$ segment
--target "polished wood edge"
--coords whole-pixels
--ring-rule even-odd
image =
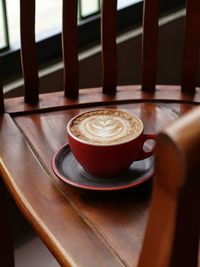
[[[51,245],[53,242],[51,234],[45,226],[41,221],[39,217],[33,208],[24,196],[23,193],[18,186],[17,183],[12,175],[12,170],[11,172],[9,167],[8,169],[6,160],[1,154],[0,163],[0,174],[5,185],[15,201],[19,209],[25,217],[31,224],[32,226],[40,235],[53,254],[59,258],[61,256],[57,249],[52,249]],[[33,153],[30,148],[26,143],[22,134],[12,119],[9,114],[5,114],[0,117],[0,127],[4,130],[0,132],[0,143],[4,142],[4,135],[10,136],[14,136],[17,143],[19,141],[24,143],[26,147],[26,155],[32,155],[34,160],[37,161],[36,157],[34,157]],[[48,176],[42,168],[40,164],[36,164],[37,168],[31,171],[35,174],[36,169],[40,169],[44,176]],[[19,170],[15,169],[14,171],[16,172]],[[5,144],[5,149],[7,146],[5,142]],[[62,265],[64,263],[61,261]]]
[[[200,156],[199,158],[200,142],[200,107],[197,107],[186,114],[167,127],[158,134],[156,145],[156,163],[155,161],[156,176],[150,210],[143,246],[140,256],[138,267],[146,267],[150,261],[153,267],[158,267],[162,266],[165,267],[169,266],[173,267],[182,266],[198,266],[198,254],[200,227],[200,213],[198,212],[200,204],[200,198],[199,189],[200,185],[199,172]],[[152,233],[154,237],[154,244],[152,247]]]
[[[68,239],[68,230],[67,226],[60,237],[60,230],[54,224],[53,218],[60,217],[63,210],[63,205],[65,206],[64,211],[64,222],[68,224],[73,224],[80,231],[87,236],[87,242],[91,243],[95,248],[98,244],[99,249],[105,253],[105,257],[112,262],[113,266],[123,266],[121,259],[114,253],[112,248],[106,241],[104,237],[81,212],[75,204],[71,202],[63,192],[58,183],[49,174],[40,158],[37,158],[35,153],[26,137],[17,126],[12,117],[6,113],[0,116],[0,139],[0,147],[2,152],[0,159],[0,175],[18,207],[35,230],[61,265],[62,266],[75,266],[62,243],[64,234]],[[50,203],[42,192],[41,187],[50,192],[54,191],[54,205],[52,205],[49,214],[45,212],[49,207]],[[31,162],[27,170],[21,170],[22,166],[16,161],[20,161],[19,150],[23,150],[23,154],[26,158],[27,162]],[[92,257],[86,253],[85,254],[86,259],[94,263]],[[35,181],[29,186],[29,179]],[[16,155],[18,155],[18,160],[16,159]],[[59,234],[57,235],[57,230]]]
[[[102,88],[81,89],[80,93],[79,98],[75,100],[65,98],[62,92],[58,92],[40,95],[40,101],[35,104],[25,104],[22,97],[5,99],[5,111],[13,115],[21,115],[33,113],[37,112],[38,113],[51,111],[58,110],[97,106],[115,103],[131,103],[149,102],[176,102],[183,103],[196,104],[200,103],[200,88],[196,88],[196,94],[191,95],[189,94],[182,93],[179,86],[158,85],[154,93],[141,92],[141,85],[137,85],[133,86],[119,86],[116,95],[112,96],[104,94],[102,94]]]

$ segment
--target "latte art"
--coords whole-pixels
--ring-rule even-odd
[[[92,116],[82,121],[79,126],[81,132],[90,139],[96,138],[97,139],[104,139],[104,137],[107,141],[109,140],[118,139],[126,135],[126,130],[128,126],[128,122],[124,120],[119,117],[112,117],[111,119],[109,115],[99,115],[98,117],[96,116]]]
[[[81,140],[91,143],[98,144],[113,144],[122,142],[127,141],[134,138],[140,131],[142,127],[141,124],[137,118],[130,114],[122,111],[114,110],[108,110],[97,110],[85,113],[77,117],[73,120],[71,125],[70,130],[73,135]]]

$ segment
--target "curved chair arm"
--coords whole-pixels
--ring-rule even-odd
[[[138,267],[144,267],[151,266],[158,267],[197,266],[198,262],[198,251],[200,228],[200,215],[199,211],[200,201],[200,196],[199,192],[200,184],[200,106],[181,118],[158,135],[156,149],[156,178],[148,222],[143,245],[138,265]]]

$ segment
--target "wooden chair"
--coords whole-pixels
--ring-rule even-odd
[[[200,213],[198,212],[200,204],[200,197],[199,193],[200,181],[200,174],[199,169],[200,159],[199,155],[200,149],[200,106],[174,123],[159,134],[157,139],[156,160],[156,178],[145,237],[142,250],[139,261],[138,267],[153,266],[198,266],[198,253],[200,230]]]
[[[66,124],[69,119],[80,112],[96,107],[122,108],[134,113],[142,119],[145,125],[145,132],[157,132],[174,121],[180,116],[200,102],[200,88],[195,87],[198,48],[200,32],[200,0],[191,0],[187,2],[187,7],[182,75],[181,86],[156,85],[156,76],[157,48],[159,7],[158,1],[145,0],[143,24],[142,67],[141,85],[117,86],[116,31],[116,0],[103,0],[101,25],[102,31],[102,60],[103,70],[102,87],[78,90],[78,70],[76,16],[77,6],[76,1],[63,1],[63,32],[62,36],[64,71],[64,92],[39,95],[39,83],[35,44],[34,28],[35,0],[21,0],[21,54],[24,79],[24,98],[3,99],[2,85],[0,88],[0,175],[20,210],[62,266],[136,266],[144,232],[149,204],[149,185],[123,192],[90,192],[73,187],[61,181],[54,173],[51,166],[51,161],[54,154],[66,141]],[[157,181],[155,185],[152,208],[139,266],[196,266],[196,258],[191,253],[197,254],[197,240],[199,229],[199,220],[189,220],[198,207],[187,209],[189,216],[184,218],[184,208],[191,203],[185,203],[187,194],[193,206],[199,203],[196,194],[197,186],[199,138],[199,110],[176,123],[158,137],[157,158]],[[192,257],[195,263],[187,263],[184,243],[191,243],[196,243],[188,252],[188,260]],[[156,242],[150,244],[149,235],[153,230]],[[177,263],[183,255],[184,264]],[[179,244],[184,251],[180,256]],[[186,131],[188,126],[192,132]],[[188,224],[190,232],[186,231]],[[198,225],[192,226],[195,221]]]

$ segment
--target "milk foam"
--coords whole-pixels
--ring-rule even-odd
[[[138,135],[142,128],[142,126],[139,120],[130,114],[122,111],[105,109],[106,110],[97,110],[85,113],[77,117],[73,120],[71,125],[70,130],[73,135],[79,139],[90,143],[99,144],[115,144],[127,141],[133,139]]]

